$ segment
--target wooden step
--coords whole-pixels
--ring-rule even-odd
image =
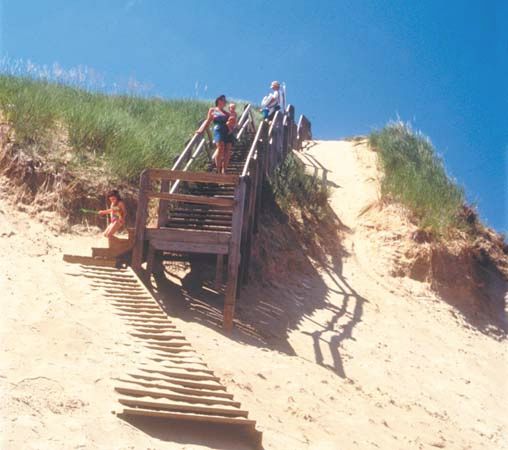
[[[153,388],[123,384],[125,385],[118,385],[114,388],[118,393],[134,396],[160,398],[164,398],[172,400],[194,404],[223,405],[238,408],[241,406],[240,402],[222,398],[206,397],[205,396],[182,394],[174,392],[169,389],[164,389],[152,387]]]
[[[256,422],[253,420],[237,417],[229,417],[209,415],[201,415],[197,414],[165,411],[138,407],[139,408],[124,408],[121,413],[128,415],[132,415],[158,417],[169,419],[202,422],[228,424],[246,425],[254,427]]]
[[[192,404],[162,399],[163,400],[150,399],[150,397],[123,397],[118,400],[122,404],[131,407],[152,408],[158,410],[164,410],[180,412],[189,412],[197,414],[201,414],[221,416],[238,417],[248,417],[248,411],[233,407],[223,406],[201,406],[196,404]]]

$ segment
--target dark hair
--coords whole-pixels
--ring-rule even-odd
[[[215,99],[215,106],[218,106],[219,101],[221,101],[221,100],[225,102],[226,100],[226,96],[223,94],[221,95]]]
[[[113,197],[114,197],[119,201],[123,200],[122,199],[120,194],[118,190],[114,189],[116,190],[111,190],[107,193],[106,198]]]

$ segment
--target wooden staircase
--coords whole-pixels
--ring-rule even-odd
[[[263,183],[284,160],[289,152],[301,143],[300,136],[310,136],[310,122],[301,118],[298,122],[309,129],[300,130],[294,120],[294,108],[290,105],[285,112],[278,111],[271,122],[261,121],[257,126],[252,107],[248,104],[239,120],[236,140],[226,174],[214,173],[213,158],[214,146],[205,136],[194,135],[171,169],[147,169],[141,174],[135,236],[132,257],[132,267],[143,279],[148,280],[152,272],[161,270],[161,261],[171,254],[193,253],[216,254],[216,288],[221,289],[226,263],[226,284],[224,290],[224,330],[229,331],[233,326],[235,304],[242,284],[247,282],[252,244],[261,208],[261,192]],[[157,227],[148,224],[148,209],[150,200],[158,200]],[[203,165],[196,162],[204,155],[208,157],[208,171],[202,171]]]
[[[122,416],[148,416],[180,421],[219,424],[245,429],[252,438],[257,448],[261,448],[262,435],[255,427],[256,423],[226,389],[219,379],[182,335],[144,283],[157,265],[158,259],[165,254],[210,253],[217,255],[216,288],[220,290],[227,261],[227,280],[224,292],[224,329],[232,330],[235,301],[239,294],[241,284],[247,280],[252,241],[261,209],[261,189],[264,182],[284,159],[290,150],[300,148],[303,140],[311,138],[310,123],[303,115],[295,125],[293,107],[289,106],[284,114],[278,111],[271,123],[264,121],[256,127],[250,104],[240,118],[237,139],[226,175],[213,174],[213,147],[210,140],[195,134],[171,169],[146,169],[141,176],[135,228],[127,230],[128,237],[109,239],[107,248],[92,248],[92,256],[63,255],[65,261],[81,264],[82,274],[99,286],[105,299],[111,302],[124,322],[133,343],[133,352],[142,356],[135,366],[116,378],[115,390],[119,395],[117,413]],[[148,224],[148,211],[150,199],[158,202],[157,224]],[[208,156],[208,171],[193,170],[200,156]],[[132,268],[124,268],[130,261]]]
[[[125,329],[133,340],[131,347],[133,354],[139,355],[137,363],[115,378],[115,391],[119,394],[118,405],[114,412],[120,416],[140,416],[157,417],[175,421],[219,424],[239,428],[256,447],[261,449],[262,433],[256,430],[256,421],[249,418],[248,413],[230,393],[169,318],[164,310],[134,272],[130,268],[114,269],[96,265],[81,266],[81,274],[89,279],[95,289],[99,288],[104,299],[112,304],[124,323]]]
[[[108,247],[92,247],[92,256],[85,256],[66,254],[63,255],[63,260],[70,263],[87,264],[108,267],[119,267],[128,264],[130,261],[131,254],[134,244],[135,228],[126,228],[127,236],[125,237],[117,237],[115,236],[108,239]]]

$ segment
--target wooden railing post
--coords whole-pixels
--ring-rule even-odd
[[[146,192],[149,186],[149,180],[148,171],[146,170],[142,172],[140,178],[138,203],[135,224],[135,229],[134,244],[131,263],[133,270],[139,274],[143,260],[144,244],[144,237],[148,212],[148,196]]]
[[[241,239],[242,235],[242,226],[245,198],[245,191],[246,189],[245,180],[242,176],[238,185],[236,186],[234,199],[235,201],[232,218],[232,227],[231,238],[229,247],[228,266],[228,274],[224,305],[224,319],[223,326],[226,331],[231,331],[233,326],[233,321],[237,289],[239,271]]]
[[[169,206],[169,202],[163,199],[159,200],[158,215],[158,219],[157,223],[159,227],[165,226],[168,220],[169,212],[168,210]],[[161,183],[160,193],[168,193],[170,189],[170,182],[167,180],[162,180]]]

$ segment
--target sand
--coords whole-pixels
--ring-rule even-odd
[[[506,340],[490,337],[471,325],[458,311],[431,292],[427,284],[389,275],[390,235],[375,223],[375,214],[366,211],[378,202],[379,188],[376,154],[361,143],[323,140],[306,151],[331,171],[328,176],[332,192],[331,207],[349,230],[342,233],[342,252],[328,264],[302,274],[295,273],[282,283],[248,285],[237,310],[241,323],[230,337],[223,335],[207,305],[181,297],[176,278],[174,288],[158,293],[175,315],[173,321],[257,422],[266,448],[282,450],[305,449],[508,449],[508,369]],[[153,421],[125,422],[111,413],[117,406],[113,378],[133,365],[126,330],[109,303],[90,288],[90,281],[80,276],[77,267],[65,264],[60,257],[65,252],[88,254],[91,245],[102,239],[95,229],[83,234],[59,234],[10,204],[10,194],[4,187],[0,197],[0,323],[1,449],[248,449],[250,444],[227,431]],[[401,218],[394,235],[409,232]]]

